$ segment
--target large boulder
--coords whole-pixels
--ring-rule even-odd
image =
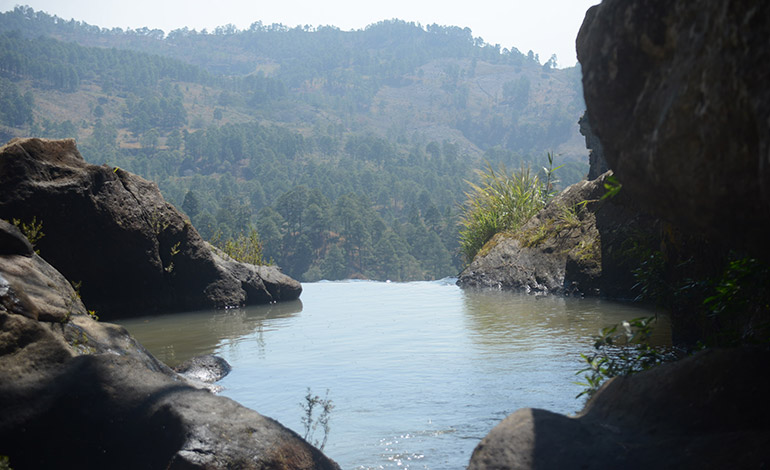
[[[725,2],[717,0],[606,0],[589,10],[577,39],[577,51],[583,74],[583,85],[588,117],[604,148],[606,159],[627,191],[654,214],[695,232],[726,241],[733,247],[768,257],[770,249],[764,228],[770,218],[770,91],[767,82],[770,71],[770,2],[743,0]]]
[[[43,224],[44,237],[35,246],[45,258],[68,279],[80,284],[80,293],[87,304],[104,318],[144,314],[149,312],[233,306],[296,299],[301,293],[301,285],[272,266],[255,266],[237,262],[215,250],[201,238],[185,216],[164,200],[155,184],[116,167],[98,166],[86,163],[78,151],[74,140],[14,139],[0,149],[0,218],[29,222],[34,217]]]
[[[0,455],[9,457],[11,468],[155,469],[340,469],[337,465],[294,433],[273,420],[190,383],[150,355],[121,327],[96,321],[88,314],[69,282],[34,252],[15,228],[0,220]]]
[[[764,372],[770,356],[767,349],[742,349],[708,350],[683,360],[634,375],[612,379],[599,390],[578,416],[570,417],[538,409],[520,409],[501,422],[478,444],[471,457],[469,470],[499,470],[565,468],[593,469],[622,468],[626,469],[675,468],[723,469],[728,468],[766,468],[770,463],[770,405],[763,397],[770,395],[770,379]]]
[[[649,247],[659,244],[658,235],[660,228],[659,221],[640,212],[638,208],[622,191],[614,197],[604,198],[607,191],[605,185],[612,172],[607,172],[594,180],[577,182],[558,195],[542,210],[515,232],[497,234],[482,248],[470,265],[459,274],[457,284],[465,288],[491,288],[520,290],[536,293],[599,295],[616,298],[628,298],[633,296],[632,287],[636,282],[631,271],[640,264],[640,256]]]
[[[660,250],[695,253],[684,264],[695,266],[689,287],[704,276],[704,259],[725,257],[726,247],[768,258],[770,249],[763,232],[770,213],[770,196],[767,191],[770,159],[770,90],[767,86],[770,64],[767,38],[770,31],[770,3],[747,0],[724,2],[713,0],[606,0],[589,10],[577,39],[588,117],[603,146],[606,159],[623,184],[622,191],[652,213],[700,237],[673,240]],[[571,468],[764,468],[770,465],[770,404],[761,398],[770,394],[770,379],[765,372],[770,354],[767,348],[714,349],[632,376],[614,378],[602,387],[577,417],[572,418],[542,410],[522,409],[509,416],[485,437],[474,452],[468,469]],[[759,317],[757,323],[745,322],[745,328],[761,330],[767,319]],[[719,241],[717,245],[685,246],[692,241]],[[702,247],[718,247],[710,253]]]

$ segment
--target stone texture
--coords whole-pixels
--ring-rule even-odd
[[[770,71],[770,48],[766,39],[770,33],[770,3],[747,0],[724,2],[716,0],[648,0],[644,1],[606,0],[589,10],[577,39],[577,50],[583,73],[583,84],[588,117],[603,146],[608,163],[628,192],[650,212],[695,233],[702,233],[728,242],[734,248],[747,250],[767,258],[770,251],[764,229],[770,215],[770,88],[766,85]]]
[[[185,361],[174,368],[173,370],[186,378],[206,383],[213,383],[219,381],[231,372],[231,365],[224,359],[218,356],[207,354],[208,355],[197,356]]]
[[[569,417],[538,409],[519,409],[501,422],[478,444],[471,457],[469,470],[503,470],[543,468],[623,469],[676,468],[721,469],[728,468],[765,468],[770,462],[770,404],[762,398],[770,394],[770,379],[763,372],[770,357],[767,349],[741,349],[709,350],[675,363],[662,366],[640,374],[612,379],[602,387],[577,417]]]
[[[610,169],[606,161],[603,148],[600,141],[593,131],[588,118],[584,112],[578,122],[580,133],[585,137],[586,147],[589,151],[589,171],[587,177],[588,180],[594,180]]]
[[[301,285],[272,266],[253,266],[231,260],[202,240],[187,218],[164,200],[156,185],[121,169],[87,164],[83,159],[72,140],[15,139],[0,149],[0,218],[28,221],[35,217],[42,222],[45,236],[36,244],[43,256],[69,280],[81,283],[80,293],[90,309],[96,309],[102,318],[144,314],[148,312],[232,306],[295,299],[301,294]]]
[[[93,321],[67,280],[17,239],[22,235],[9,224],[0,223],[0,308],[0,455],[9,456],[11,468],[154,469],[340,469],[337,465],[294,433],[273,420],[191,384],[148,353],[120,326]],[[50,314],[65,309],[65,315]]]

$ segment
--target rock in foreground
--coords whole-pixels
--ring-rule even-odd
[[[297,299],[301,292],[301,285],[272,266],[254,266],[227,259],[202,239],[186,217],[164,200],[155,184],[121,169],[88,164],[83,159],[72,140],[15,139],[0,149],[0,218],[29,222],[33,217],[42,222],[45,235],[37,246],[44,257],[69,280],[81,283],[80,293],[87,304],[104,318],[143,314],[154,311],[183,310],[244,305]]]
[[[95,469],[322,469],[337,470],[338,466],[298,436],[275,421],[206,390],[194,387],[148,353],[121,327],[95,321],[89,316],[69,283],[55,270],[32,251],[15,228],[0,220],[0,455],[9,456],[11,468],[19,469],[70,468]]]
[[[766,468],[770,462],[770,405],[764,398],[770,394],[770,380],[764,372],[770,356],[767,350],[749,349],[707,350],[684,360],[635,375],[611,379],[592,399],[581,414],[573,418],[539,409],[519,409],[499,424],[476,446],[468,470],[496,470],[568,468],[593,469],[621,468],[626,469],[682,469]]]

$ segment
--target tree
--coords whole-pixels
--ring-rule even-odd
[[[338,280],[346,278],[347,274],[347,266],[345,260],[346,256],[344,250],[340,247],[334,244],[330,249],[321,263],[321,271],[323,279],[332,280]]]
[[[308,203],[309,191],[306,186],[302,185],[296,187],[292,190],[281,195],[277,201],[275,206],[277,211],[282,215],[284,219],[289,225],[289,232],[292,233],[302,234],[303,230],[303,214]]]
[[[171,150],[177,150],[181,149],[183,141],[182,135],[178,128],[174,128],[168,135],[166,142],[167,147]]]
[[[185,196],[182,206],[183,211],[192,219],[199,213],[200,208],[198,199],[196,195],[192,190],[188,190]]]
[[[203,211],[195,218],[193,224],[198,232],[204,240],[209,240],[215,235],[217,223],[215,218],[207,211]]]
[[[145,149],[153,150],[157,147],[159,138],[160,136],[158,130],[154,128],[145,132],[142,136],[140,140],[141,145]]]

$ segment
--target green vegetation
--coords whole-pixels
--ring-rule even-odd
[[[543,182],[527,168],[521,168],[518,172],[510,173],[502,165],[497,171],[489,163],[485,171],[478,171],[481,184],[468,183],[472,190],[466,193],[466,202],[460,220],[461,225],[460,236],[462,253],[469,264],[485,243],[498,233],[516,230],[544,207],[550,196],[548,181]],[[551,174],[547,173],[549,180]]]
[[[38,221],[35,215],[29,223],[25,223],[18,219],[12,219],[11,223],[17,227],[28,240],[33,247],[34,248],[39,241],[43,238],[45,234],[42,230],[42,221]],[[40,254],[39,250],[35,249],[35,253]]]
[[[750,257],[740,257],[732,256],[727,262],[721,275],[709,280],[702,303],[705,316],[712,326],[710,334],[703,339],[706,346],[729,346],[742,344],[765,345],[770,344],[770,294],[767,287],[770,282],[770,266],[760,260]],[[687,290],[688,286],[684,285],[680,290]]]
[[[246,233],[240,233],[234,238],[228,238],[223,241],[221,232],[217,232],[211,242],[215,246],[223,251],[227,255],[235,260],[255,265],[261,265],[272,264],[264,260],[263,256],[262,245],[258,232],[254,227],[249,227]],[[178,243],[176,247],[178,250]]]
[[[640,318],[607,327],[601,330],[600,335],[596,337],[594,345],[595,350],[591,355],[580,354],[586,364],[585,368],[576,373],[584,375],[585,382],[579,384],[586,387],[577,397],[587,395],[589,399],[607,379],[618,376],[628,375],[646,370],[675,358],[671,351],[664,348],[655,347],[650,344],[650,340],[655,322],[658,318],[652,317]]]
[[[457,274],[463,261],[457,234],[458,204],[463,198],[463,184],[481,164],[540,167],[547,148],[565,148],[573,153],[560,171],[566,185],[581,179],[586,169],[583,145],[574,150],[578,118],[583,109],[578,69],[544,69],[535,55],[484,43],[467,29],[392,20],[374,24],[360,31],[346,32],[333,27],[297,28],[256,23],[244,31],[227,25],[212,32],[104,29],[76,21],[67,21],[24,6],[0,14],[0,121],[0,139],[28,136],[77,139],[80,151],[89,162],[125,169],[156,182],[167,200],[182,208],[205,240],[220,232],[222,240],[236,239],[253,225],[263,241],[263,259],[273,259],[287,274],[304,281],[358,277],[396,281],[440,278]]]
[[[677,358],[681,354],[691,354],[704,348],[749,345],[767,346],[770,342],[770,296],[766,287],[770,281],[770,266],[758,259],[732,252],[727,255],[718,255],[714,247],[701,238],[676,232],[669,226],[664,226],[666,244],[641,235],[629,238],[623,254],[635,278],[636,301],[648,303],[669,313],[677,336],[677,352],[651,347],[649,340],[656,317],[639,319],[605,328],[596,340],[594,354],[582,356],[587,366],[577,373],[584,374],[586,388],[580,395],[592,396],[605,380],[614,376],[631,374]]]
[[[617,179],[614,175],[609,175],[606,179],[604,185],[606,192],[602,197],[602,199],[612,198],[616,196],[620,191],[622,189],[622,185]]]
[[[12,82],[6,78],[0,77],[0,123],[5,123],[14,126],[30,124],[34,121],[33,111],[34,103],[34,99],[31,92],[27,92],[22,96],[17,86]]]
[[[303,409],[304,413],[302,420],[305,432],[303,438],[309,443],[313,445],[322,451],[327,443],[330,427],[331,412],[334,408],[332,400],[328,398],[329,390],[327,389],[324,399],[317,395],[313,395],[309,386],[304,401],[299,404]],[[320,425],[323,435],[322,440],[314,439],[315,433]],[[315,416],[316,408],[320,406],[321,410],[319,415]]]
[[[4,455],[0,455],[0,470],[12,470],[12,469],[10,465],[10,461],[9,457]]]

